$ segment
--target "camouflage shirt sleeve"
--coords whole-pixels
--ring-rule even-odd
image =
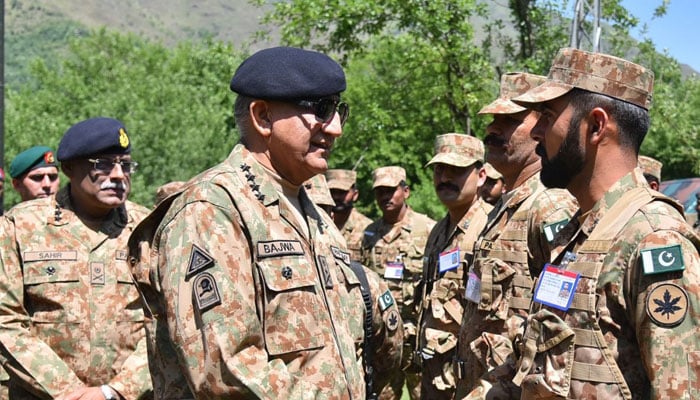
[[[556,258],[563,249],[563,245],[556,247],[551,246],[556,231],[565,225],[578,208],[576,201],[568,191],[557,189],[549,189],[539,194],[532,206],[529,221],[528,236],[529,264],[531,276],[537,277],[545,264]]]
[[[170,339],[178,356],[180,367],[196,397],[207,398],[280,398],[297,399],[316,398],[320,389],[289,372],[283,358],[270,359],[266,351],[263,330],[258,314],[262,307],[262,300],[256,297],[256,283],[253,277],[253,263],[246,237],[241,228],[242,223],[236,211],[230,208],[230,201],[223,190],[211,190],[206,201],[192,202],[184,206],[164,228],[159,244],[158,279],[161,286]],[[207,270],[220,296],[220,304],[202,311],[193,300],[194,279],[188,279],[187,272],[193,245],[203,250],[216,262]]]
[[[151,379],[148,364],[148,359],[146,337],[143,337],[138,343],[136,348],[132,354],[125,360],[118,374],[110,380],[108,384],[126,399],[136,399],[152,390],[151,383]]]
[[[646,370],[652,392],[651,398],[659,399],[678,398],[694,398],[700,394],[693,386],[700,377],[700,328],[697,323],[700,319],[700,262],[697,249],[693,243],[677,231],[669,230],[658,230],[643,237],[633,253],[628,265],[630,273],[627,278],[626,287],[627,297],[618,299],[623,304],[628,303],[628,317],[632,322],[640,349],[643,364]],[[678,249],[674,256],[682,255],[683,270],[658,273],[649,268],[649,256],[654,254],[654,262],[658,256],[653,251],[660,249],[674,250]]]
[[[6,369],[13,381],[17,382],[27,390],[42,398],[48,395],[55,397],[69,393],[84,386],[82,382],[71,369],[52,349],[49,345],[32,333],[32,321],[24,306],[24,294],[23,275],[19,257],[14,244],[14,225],[5,218],[0,216],[0,225],[3,234],[0,250],[0,340],[3,355],[7,360]]]

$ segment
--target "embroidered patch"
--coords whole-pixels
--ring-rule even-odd
[[[197,275],[193,282],[193,294],[198,310],[202,312],[216,305],[221,304],[221,298],[219,292],[218,286],[213,276],[207,272]]]
[[[640,252],[642,259],[643,269],[645,275],[663,273],[675,271],[681,271],[685,269],[682,250],[680,244],[663,247],[643,250]]]
[[[557,233],[566,226],[570,219],[563,219],[563,220],[546,225],[543,227],[543,231],[548,242],[552,243]]]
[[[128,254],[126,250],[117,250],[115,253],[115,258],[116,260],[125,261],[127,260],[127,256]]]
[[[493,241],[486,240],[482,240],[481,243],[480,248],[479,246],[480,250],[493,250]]]
[[[380,309],[382,312],[394,304],[394,299],[390,291],[388,290],[378,297],[378,301],[380,306]]]
[[[214,259],[204,250],[193,243],[190,258],[185,278],[186,281],[194,275],[213,266],[214,264]]]
[[[59,260],[72,261],[77,260],[77,251],[52,251],[48,250],[46,251],[28,251],[23,253],[24,262],[38,261],[51,260]]]
[[[257,243],[257,247],[258,259],[288,255],[303,255],[304,251],[301,242],[296,240],[275,240],[271,241],[263,241]]]
[[[332,289],[334,284],[333,285],[333,280],[329,269],[327,261],[325,256],[320,255],[316,257],[322,272],[325,286],[326,289]]]
[[[335,246],[331,246],[331,251],[334,257],[339,260],[344,262],[347,265],[351,264],[350,263],[350,253],[346,252]]]
[[[91,285],[96,286],[100,286],[105,285],[105,279],[104,263],[92,262],[90,265],[90,273]]]
[[[394,309],[393,309],[389,311],[385,317],[384,321],[387,328],[387,330],[392,332],[396,330],[399,324],[400,319],[398,311]]]
[[[681,287],[675,284],[669,283],[662,283],[654,288],[648,293],[646,301],[646,310],[648,315],[653,322],[659,326],[668,328],[676,326],[683,322],[688,310],[688,296],[685,290]]]

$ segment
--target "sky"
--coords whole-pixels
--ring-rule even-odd
[[[662,4],[662,0],[622,0],[622,5],[640,20],[640,26],[647,25],[646,37],[650,38],[654,43],[657,50],[663,53],[666,49],[669,55],[681,63],[690,65],[695,71],[700,72],[700,2],[696,0],[671,0],[667,8],[667,14],[657,19],[653,17],[654,9]],[[634,37],[641,39],[643,35],[633,32]]]

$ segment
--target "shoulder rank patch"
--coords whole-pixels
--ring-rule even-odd
[[[382,312],[394,304],[394,299],[390,291],[388,290],[379,296],[378,300],[380,308]]]
[[[384,319],[384,321],[388,331],[392,332],[396,330],[399,324],[399,319],[400,319],[398,311],[395,309],[391,309],[387,314]]]
[[[263,258],[280,256],[291,255],[304,255],[304,250],[300,241],[296,240],[273,240],[271,241],[263,241],[257,242],[257,247],[258,259],[263,259]]]
[[[194,275],[214,265],[214,260],[207,252],[196,245],[193,244],[192,247],[190,258],[185,278],[186,281]]]
[[[648,293],[646,301],[646,311],[652,321],[659,326],[669,328],[679,325],[684,319],[687,313],[688,307],[688,296],[685,290],[681,287],[675,284],[669,283],[662,283],[654,288]]]
[[[682,250],[680,244],[679,244],[669,246],[642,250],[640,254],[642,258],[643,270],[645,275],[663,273],[677,271],[681,271],[685,269]]]
[[[563,220],[548,224],[543,227],[543,231],[548,242],[552,243],[557,233],[565,226],[566,226],[570,219],[563,219]]]
[[[202,312],[216,305],[221,304],[221,299],[217,283],[212,275],[207,272],[197,275],[193,282],[193,294],[198,310]]]

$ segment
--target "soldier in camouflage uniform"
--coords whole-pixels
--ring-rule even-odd
[[[400,367],[403,343],[403,323],[399,314],[397,305],[385,281],[375,272],[352,259],[351,268],[355,275],[347,275],[345,281],[354,301],[354,305],[350,307],[350,325],[354,338],[359,362],[365,370],[365,376],[368,399],[375,399],[385,386],[389,385],[389,379],[394,371]],[[311,200],[330,214],[330,209],[336,204],[331,195],[324,175],[318,174],[305,182],[304,189]],[[371,324],[367,325],[367,316],[371,315]],[[364,283],[366,279],[367,287],[362,287]]]
[[[581,208],[559,234],[555,244],[565,246],[566,251],[543,270],[537,281],[514,384],[521,385],[523,398],[616,399],[686,399],[699,397],[700,357],[700,290],[697,284],[700,280],[700,240],[685,221],[679,204],[649,188],[637,164],[638,152],[649,125],[649,108],[652,95],[653,73],[646,68],[612,56],[573,49],[562,49],[555,58],[546,83],[513,100],[542,111],[544,120],[531,134],[537,142],[543,165],[541,179],[546,186],[567,188],[578,200]]]
[[[0,292],[0,346],[9,377],[9,399],[40,399],[51,398],[74,399],[133,399],[151,397],[151,387],[147,359],[143,313],[137,288],[132,281],[127,261],[127,240],[134,227],[147,214],[148,210],[127,200],[136,163],[131,160],[131,145],[124,126],[117,120],[99,117],[82,121],[66,131],[58,147],[57,157],[70,183],[53,196],[22,202],[8,211],[1,245]]]
[[[382,218],[373,222],[365,229],[361,252],[362,263],[384,278],[398,304],[404,325],[404,347],[401,368],[392,374],[390,385],[385,388],[380,395],[380,399],[400,399],[405,382],[412,400],[420,397],[420,375],[413,366],[417,331],[418,303],[414,292],[421,279],[424,251],[428,236],[435,223],[432,219],[411,209],[406,202],[411,193],[406,181],[406,173],[402,167],[391,166],[376,169],[373,173],[373,187],[377,203],[383,214]]]
[[[360,260],[360,250],[365,228],[373,221],[358,211],[354,205],[360,195],[356,187],[356,172],[351,170],[334,169],[330,169],[325,174],[332,196],[335,202],[331,215],[336,225],[345,238],[353,260]]]
[[[32,200],[38,198],[48,197],[56,193],[60,185],[60,181],[58,167],[52,149],[46,146],[34,146],[16,155],[10,166],[9,174],[12,178],[12,186],[20,195],[22,201]]]
[[[661,172],[663,164],[659,161],[653,158],[643,155],[639,155],[638,160],[638,167],[642,170],[643,174],[649,185],[653,190],[659,190],[659,186],[661,181]]]
[[[505,184],[503,179],[503,175],[494,168],[489,163],[485,163],[479,173],[480,174],[479,179],[485,182],[479,187],[478,192],[479,197],[492,206],[498,202],[505,191]]]
[[[477,385],[482,375],[501,364],[514,361],[513,351],[521,337],[530,301],[533,274],[561,250],[549,246],[557,229],[566,223],[575,210],[575,202],[569,193],[560,189],[546,189],[539,179],[540,159],[535,152],[536,142],[529,136],[540,115],[512,102],[511,98],[525,92],[543,81],[545,77],[524,73],[510,73],[502,76],[500,95],[495,101],[481,109],[479,115],[493,115],[493,121],[487,126],[487,135],[484,141],[487,146],[487,161],[502,173],[508,190],[494,209],[474,251],[474,263],[469,267],[465,296],[467,301],[459,337],[458,356],[455,363],[456,372],[459,378],[457,385],[457,398],[463,398]]]
[[[456,381],[452,366],[463,312],[466,269],[472,260],[474,244],[486,223],[488,214],[493,207],[478,197],[478,187],[484,180],[480,177],[484,156],[484,144],[475,137],[462,134],[450,133],[437,136],[435,144],[435,156],[425,165],[433,167],[433,183],[439,199],[448,209],[447,215],[437,223],[431,232],[425,250],[425,259],[422,284],[417,357],[422,361],[422,373],[421,396],[425,399],[453,399]]]
[[[311,202],[302,187],[304,181],[325,171],[334,140],[340,137],[348,112],[347,104],[340,102],[340,94],[346,86],[343,68],[325,54],[288,47],[274,47],[257,52],[243,62],[232,77],[230,88],[238,94],[233,111],[242,137],[226,160],[190,180],[180,192],[165,199],[132,235],[129,248],[133,263],[132,271],[147,301],[148,315],[155,319],[149,330],[149,360],[156,397],[164,399],[218,398],[297,399],[365,399],[364,375],[357,361],[350,313],[356,304],[348,291],[349,257],[343,239],[325,212]]]

